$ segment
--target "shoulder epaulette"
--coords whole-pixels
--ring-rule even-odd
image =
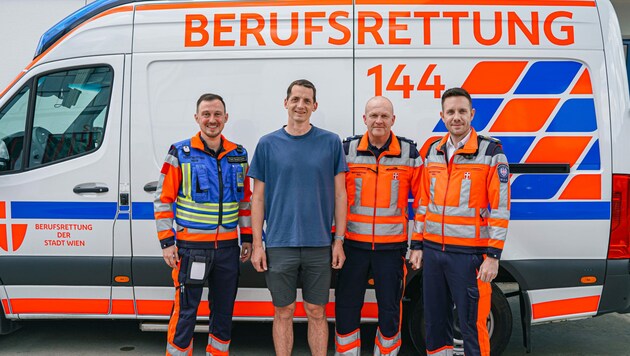
[[[487,140],[493,142],[497,144],[501,144],[501,141],[499,139],[492,137],[488,136],[478,135],[479,138]]]
[[[414,145],[417,146],[417,143],[414,141],[405,137],[401,136],[396,136],[399,140],[400,141],[404,141]]]
[[[352,136],[348,137],[342,141],[345,143],[345,142],[349,142],[357,139],[361,139],[363,135],[354,135],[356,136]]]
[[[236,144],[237,148],[236,146],[236,150],[238,153],[242,153],[244,150],[243,146],[239,144]]]

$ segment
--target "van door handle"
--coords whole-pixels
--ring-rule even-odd
[[[100,185],[96,183],[84,183],[78,185],[73,188],[73,192],[77,194],[88,193],[105,193],[109,191],[108,187],[104,185]]]
[[[148,183],[144,185],[144,191],[149,193],[154,192],[157,190],[157,186],[158,182],[157,181],[153,181]]]

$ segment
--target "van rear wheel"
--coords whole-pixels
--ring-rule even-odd
[[[9,334],[19,329],[21,326],[14,321],[7,319],[1,307],[0,308],[0,335],[4,335]]]
[[[500,289],[493,282],[492,287],[491,309],[487,323],[490,339],[491,351],[491,355],[501,355],[509,343],[512,331],[512,314],[510,306],[505,296]],[[425,323],[423,309],[423,302],[421,292],[418,297],[412,301],[407,319],[409,334],[415,348],[420,354],[425,354],[426,350],[425,337]],[[464,355],[463,342],[459,326],[459,321],[456,313],[454,313],[454,319],[455,323],[454,332],[454,354],[459,355]]]

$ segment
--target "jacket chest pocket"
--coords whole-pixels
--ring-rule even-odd
[[[228,189],[234,196],[234,201],[241,201],[244,197],[244,192],[245,180],[246,179],[245,173],[247,169],[247,163],[237,164],[229,164],[229,180]]]
[[[390,205],[402,208],[406,207],[408,205],[409,191],[410,188],[409,183],[411,173],[408,169],[401,167],[385,167],[383,177],[385,182],[391,182],[389,186],[391,197]]]
[[[192,168],[191,196],[194,201],[200,203],[210,202],[214,201],[214,202],[218,201],[218,187],[219,189],[218,175],[210,170],[205,164],[197,163],[198,164],[193,163],[191,168]]]

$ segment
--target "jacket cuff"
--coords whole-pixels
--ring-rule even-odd
[[[418,241],[412,240],[410,244],[410,249],[413,250],[422,250],[423,248],[423,243],[422,241]]]
[[[253,241],[253,235],[248,233],[241,233],[240,237],[241,243],[252,243]]]
[[[500,260],[502,250],[495,248],[493,248],[489,247],[486,254],[489,257],[496,258],[494,259]]]
[[[160,240],[160,245],[162,249],[164,249],[174,245],[175,243],[175,238],[173,237],[170,237]]]

